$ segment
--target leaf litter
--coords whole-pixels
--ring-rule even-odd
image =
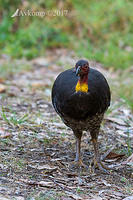
[[[33,71],[26,71],[22,73],[15,73],[12,77],[3,81],[7,89],[3,91],[5,95],[1,95],[0,138],[0,198],[15,199],[57,199],[67,200],[72,199],[78,199],[87,200],[91,199],[100,200],[112,200],[128,198],[133,194],[133,179],[132,164],[132,157],[131,155],[133,143],[132,139],[133,129],[132,114],[130,110],[121,102],[122,100],[113,101],[111,106],[112,110],[106,115],[99,135],[100,150],[104,162],[114,167],[109,174],[102,174],[97,168],[95,172],[90,173],[90,169],[73,169],[70,167],[75,155],[75,139],[70,129],[63,124],[55,112],[51,104],[50,94],[53,82],[57,75],[68,67],[72,67],[77,59],[73,52],[68,52],[65,50],[57,50],[53,53],[49,52],[46,53],[46,58],[38,58],[30,62]],[[94,154],[93,147],[89,134],[85,131],[82,141],[82,154],[83,162],[89,166]],[[96,65],[99,70],[110,80],[116,81],[117,77],[111,72],[105,70],[102,66],[97,63],[92,62],[91,66]],[[62,66],[58,65],[59,58]]]

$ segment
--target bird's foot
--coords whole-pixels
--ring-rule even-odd
[[[83,162],[82,159],[78,159],[78,160],[75,159],[71,164],[72,168],[83,168],[88,169],[88,165],[87,167]]]
[[[90,163],[91,169],[92,171],[92,164],[93,166],[93,170],[96,168],[100,169],[102,172],[109,174],[110,173],[106,170],[110,170],[112,169],[108,167],[103,164],[99,158],[98,159],[94,158],[94,160]]]

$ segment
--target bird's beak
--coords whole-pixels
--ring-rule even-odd
[[[79,75],[81,70],[81,66],[78,66],[76,70],[76,76],[78,76]]]

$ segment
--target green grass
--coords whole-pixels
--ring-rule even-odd
[[[116,69],[120,68],[125,69],[132,65],[132,57],[133,39],[132,35],[133,29],[133,24],[132,20],[133,16],[133,2],[130,0],[118,0],[114,1],[110,0],[103,0],[99,1],[95,0],[86,1],[77,0],[69,1],[71,0],[63,1],[61,6],[58,1],[51,0],[44,2],[40,0],[36,3],[34,1],[30,1],[25,7],[17,0],[14,3],[7,0],[0,3],[1,8],[0,9],[3,13],[2,17],[2,21],[0,29],[0,52],[8,55],[14,58],[26,57],[28,60],[41,55],[45,55],[45,50],[49,48],[50,49],[63,47],[72,49],[81,57],[86,57],[100,62],[106,66]],[[59,8],[68,10],[67,16],[58,16],[54,17],[50,16],[40,17],[18,17],[12,18],[10,17],[15,11],[18,8],[25,10],[43,11],[52,10],[56,10]]]
[[[13,59],[8,59],[3,62],[5,63],[0,63],[0,78],[6,78],[13,75],[14,74],[21,72],[27,71],[31,69],[31,66],[25,61],[21,60],[21,61]]]
[[[133,31],[133,2],[130,0],[103,0],[99,1],[95,0],[85,0],[61,1],[62,5],[56,0],[55,1],[51,0],[44,2],[40,0],[37,3],[32,0],[24,5],[17,0],[12,1],[7,0],[0,2],[1,20],[2,18],[0,29],[0,53],[8,56],[7,64],[0,65],[0,78],[32,68],[30,66],[24,63],[19,63],[17,59],[21,58],[32,59],[39,56],[44,56],[47,49],[53,50],[55,48],[66,48],[72,50],[80,57],[85,57],[90,60],[94,60],[101,63],[106,67],[115,70],[121,70],[118,87],[112,87],[113,93],[115,97],[119,97],[125,100],[126,104],[130,106],[133,111],[133,94],[132,90],[133,86],[132,82],[133,78],[132,74],[126,71],[133,65],[133,61],[132,57],[133,51],[133,39],[132,35]],[[17,8],[26,11],[26,10],[41,11],[55,10],[60,9],[68,10],[67,16],[58,16],[54,17],[50,16],[40,17],[29,17],[27,16],[11,18],[11,15],[15,12]],[[61,63],[59,58],[58,63]]]
[[[9,116],[7,116],[7,115],[4,108],[2,108],[2,110],[1,115],[4,120],[10,125],[13,126],[18,126],[25,123],[27,121],[28,117],[28,115],[26,114],[21,117],[17,117],[19,116],[14,112],[11,111],[9,114]]]
[[[35,196],[35,200],[58,200],[62,199],[63,196],[64,198],[67,197],[65,193],[63,192],[57,192],[53,190],[54,191],[51,190],[44,193],[42,192],[40,192],[39,196],[38,194],[36,198]],[[26,200],[30,200],[33,198],[31,197],[30,197]]]
[[[132,186],[129,182],[125,177],[122,177],[121,180],[121,182],[125,184],[125,189],[128,194],[132,194]]]
[[[125,104],[130,107],[133,112],[133,94],[132,90],[133,86],[133,74],[131,70],[129,69],[126,70],[122,71],[119,73],[117,78],[116,81],[112,82],[112,97],[113,95],[114,99],[116,99],[120,98],[124,100]]]

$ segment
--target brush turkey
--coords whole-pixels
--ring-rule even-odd
[[[90,67],[88,61],[84,60],[80,60],[76,63],[75,68],[69,69],[59,74],[55,81],[53,85],[52,92],[52,102],[55,110],[65,124],[72,129],[74,134],[76,138],[76,156],[75,161],[78,165],[82,165],[83,163],[81,159],[80,151],[82,132],[87,131],[90,133],[94,148],[95,158],[94,156],[95,164],[101,170],[105,171],[106,168],[101,161],[99,152],[98,141],[97,143],[100,126],[104,116],[105,111],[107,110],[110,104],[110,89],[108,84],[103,74],[96,70]]]

